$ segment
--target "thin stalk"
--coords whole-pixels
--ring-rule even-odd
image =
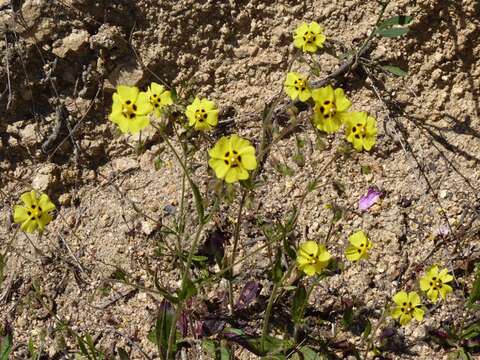
[[[371,335],[367,343],[365,351],[363,358],[363,360],[367,360],[368,354],[369,351],[373,344],[374,338],[375,340],[375,335],[380,327],[384,322],[387,316],[388,312],[388,308],[387,304],[384,308],[384,309],[380,318],[375,327],[372,331]]]
[[[261,346],[263,352],[265,349],[265,341],[268,331],[270,317],[276,295],[280,286],[280,282],[276,282],[273,287],[271,295],[269,299],[265,313],[264,323],[263,323],[261,339]]]
[[[198,228],[187,259],[187,263],[184,270],[182,278],[182,288],[188,276],[189,270],[191,265],[193,257],[194,252],[197,247],[201,234],[206,222],[201,222]],[[179,318],[184,307],[184,301],[181,301],[177,306],[173,319],[168,341],[167,354],[166,359],[169,360],[172,352],[173,344],[175,337],[176,329],[176,325]]]
[[[262,350],[266,349],[265,348],[265,340],[268,333],[269,322],[273,305],[277,296],[279,290],[284,281],[284,280],[288,278],[295,267],[295,265],[291,265],[282,277],[280,281],[274,283],[271,295],[269,299],[265,313],[265,316],[262,329],[261,342]]]
[[[235,260],[239,241],[240,234],[240,230],[242,219],[243,211],[247,194],[248,194],[248,189],[243,189],[238,212],[237,219],[235,226],[234,233],[234,239],[233,248],[231,256],[229,263],[231,266],[231,275],[228,279],[228,293],[229,297],[230,313],[233,314],[234,301],[232,280],[233,276],[233,264]]]
[[[315,288],[324,277],[325,277],[323,273],[319,275],[318,275],[313,282],[307,292],[305,303],[303,305],[301,311],[301,316],[303,317],[304,312],[307,305],[310,297],[312,293]],[[297,339],[297,333],[298,329],[297,325],[295,325],[294,332],[294,339]]]

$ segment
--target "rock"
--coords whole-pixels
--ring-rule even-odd
[[[32,187],[38,191],[45,192],[55,186],[58,180],[58,167],[53,164],[46,164],[41,168],[40,168],[35,176],[32,181]]]
[[[125,172],[133,170],[138,168],[139,164],[137,160],[126,157],[121,157],[123,158],[118,158],[114,160],[112,165],[114,169],[115,170],[121,172]]]
[[[104,23],[98,30],[97,34],[91,36],[89,40],[91,50],[101,49],[105,49],[110,50],[117,46],[122,45],[118,39],[123,39],[124,35],[120,27],[116,26],[111,26]]]
[[[105,144],[103,138],[99,138],[101,139],[95,139],[91,140],[87,139],[82,139],[80,145],[82,150],[83,150],[91,157],[97,157],[101,156],[104,152],[105,148]]]
[[[66,206],[70,206],[71,204],[72,197],[71,194],[67,193],[61,194],[58,200],[61,205]]]
[[[23,145],[28,147],[36,144],[38,140],[36,129],[36,125],[34,124],[28,124],[25,128],[21,129],[19,133],[19,134],[21,138],[21,142]]]
[[[244,45],[237,48],[236,48],[233,50],[236,57],[239,58],[243,58],[255,56],[258,51],[258,46],[254,45]]]
[[[158,227],[158,225],[152,221],[151,220],[141,221],[141,229],[143,233],[147,236],[150,236]]]
[[[86,30],[80,30],[74,29],[71,34],[62,39],[60,46],[56,47],[52,50],[53,53],[61,58],[65,58],[68,55],[72,53],[79,53],[83,49],[85,49],[89,39],[90,35]]]
[[[108,78],[104,83],[104,88],[114,90],[117,85],[124,85],[135,86],[139,84],[143,77],[144,73],[142,69],[135,64],[125,63],[117,66],[112,72]]]

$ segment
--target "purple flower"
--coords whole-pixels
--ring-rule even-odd
[[[375,204],[382,194],[383,193],[377,189],[379,188],[375,187],[369,187],[367,194],[361,197],[359,201],[359,209],[363,211],[365,211]]]
[[[450,228],[446,225],[442,225],[435,230],[435,235],[440,237],[444,237],[448,236],[450,232]]]

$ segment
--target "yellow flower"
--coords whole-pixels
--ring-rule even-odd
[[[147,95],[149,99],[150,103],[153,107],[154,113],[157,117],[161,117],[162,111],[165,106],[173,104],[172,93],[168,90],[166,90],[164,86],[154,82],[152,82],[147,91]]]
[[[360,230],[356,232],[349,236],[349,240],[350,244],[345,251],[345,255],[349,261],[355,261],[359,260],[363,258],[368,258],[368,250],[372,247],[372,243],[367,237],[364,232]]]
[[[316,89],[312,91],[312,96],[315,102],[313,122],[319,130],[329,133],[332,133],[338,130],[344,121],[347,114],[347,109],[351,106],[351,102],[347,98],[344,93],[343,89],[339,88],[335,89],[329,85],[322,88]]]
[[[364,149],[368,151],[372,149],[376,142],[377,131],[376,124],[376,120],[365,112],[352,112],[347,114],[345,124],[346,122],[346,131],[347,141],[351,142],[356,151],[361,151]]]
[[[218,179],[223,179],[228,183],[232,183],[241,180],[246,180],[249,176],[248,170],[253,170],[257,167],[257,163],[255,155],[255,149],[248,140],[241,138],[235,134],[227,137],[223,137],[219,139],[213,148],[208,151],[211,158],[209,161],[209,165],[215,172]]]
[[[200,99],[196,97],[193,103],[187,106],[185,113],[189,121],[189,125],[194,126],[195,130],[206,131],[210,130],[217,125],[218,121],[218,115],[219,111],[216,106],[214,102],[206,99]]]
[[[322,48],[324,43],[326,39],[325,35],[323,34],[323,30],[321,26],[316,22],[312,22],[308,25],[306,22],[302,22],[296,29],[294,35],[294,46],[301,49],[305,52],[316,52],[318,48]]]
[[[297,254],[297,258],[296,260],[299,270],[303,271],[306,275],[310,276],[321,273],[323,269],[327,267],[331,256],[324,245],[319,244],[314,241],[306,241],[300,245]]]
[[[292,100],[299,98],[300,101],[304,102],[308,100],[311,96],[311,91],[308,85],[308,79],[304,76],[298,73],[294,72],[289,72],[284,83],[284,89],[288,96],[289,95]]]
[[[440,272],[438,266],[431,266],[427,271],[425,275],[419,281],[421,290],[425,292],[430,300],[433,302],[437,302],[439,293],[444,301],[446,298],[447,294],[453,291],[452,287],[446,284],[447,283],[453,280],[453,276],[448,273],[448,269],[442,269]]]
[[[20,224],[22,230],[28,233],[33,233],[38,227],[40,232],[42,232],[47,224],[52,220],[51,211],[55,210],[55,206],[46,194],[41,194],[39,198],[33,190],[21,195],[21,199],[24,205],[16,205],[14,208],[14,222]]]
[[[392,297],[396,305],[391,314],[394,319],[400,318],[400,323],[402,326],[407,324],[414,318],[418,321],[423,320],[424,314],[424,310],[420,308],[422,307],[421,302],[419,295],[415,292],[411,292],[407,294],[405,291],[400,291]]]
[[[110,120],[118,125],[122,133],[129,133],[133,134],[138,132],[150,124],[149,123],[148,115],[152,110],[153,108],[149,101],[147,94],[144,92],[140,92],[138,88],[122,85],[117,85],[117,91],[113,95],[112,111],[109,116]]]

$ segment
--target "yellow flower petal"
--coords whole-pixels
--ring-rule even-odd
[[[300,244],[299,249],[301,252],[306,254],[311,257],[313,257],[317,255],[318,249],[318,244],[314,241],[307,241]]]
[[[245,153],[241,155],[241,163],[244,168],[248,170],[253,170],[257,167],[257,163],[255,155],[249,153]]]
[[[355,247],[359,249],[362,248],[366,248],[368,239],[367,238],[365,234],[361,229],[360,231],[358,231],[349,236],[349,242]]]
[[[162,85],[155,82],[152,82],[149,88],[149,92],[150,92],[153,94],[157,94],[157,97],[165,91],[165,87]]]
[[[316,103],[323,104],[326,100],[330,101],[334,101],[334,91],[332,86],[328,84],[328,86],[312,90],[312,97]]]
[[[334,90],[335,100],[336,110],[339,112],[343,112],[347,110],[351,105],[351,101],[345,96],[344,91],[343,89],[339,88],[338,88]]]
[[[298,96],[300,101],[305,102],[311,97],[311,91],[309,89],[305,89],[307,90],[301,91],[298,94]]]
[[[165,106],[174,104],[173,103],[173,100],[171,91],[164,91],[160,96],[160,100],[161,104]]]
[[[118,85],[116,89],[122,102],[129,100],[134,104],[136,100],[139,93],[139,89],[137,87],[131,86],[122,85]]]
[[[391,313],[392,318],[396,319],[400,317],[401,316],[403,312],[402,312],[400,307],[396,306]]]
[[[209,150],[209,156],[213,158],[223,159],[226,152],[230,150],[230,145],[229,138],[227,137],[221,137],[217,142],[213,148]]]
[[[397,292],[393,297],[394,302],[398,305],[403,306],[403,304],[408,302],[408,294],[404,291],[399,291],[401,292]]]
[[[421,308],[416,308],[413,312],[413,314],[414,318],[418,321],[422,321],[424,317],[424,310],[420,309]]]
[[[411,302],[411,306],[415,307],[416,306],[421,304],[421,301],[419,296],[415,291],[414,293],[413,291],[408,294],[408,300],[410,304]]]
[[[137,105],[137,109],[135,112],[137,116],[140,115],[146,115],[152,111],[153,107],[146,92],[140,92],[135,103],[136,107]]]
[[[453,292],[453,288],[451,286],[444,284],[443,285],[439,291],[440,291],[441,297],[445,300],[448,293],[449,293]]]
[[[14,222],[18,224],[20,224],[24,222],[30,218],[30,217],[27,212],[28,211],[27,208],[17,205],[14,208]]]
[[[429,290],[427,292],[427,296],[432,302],[436,302],[438,300],[438,296],[439,292],[438,290],[433,290],[433,288],[429,288]]]
[[[430,285],[431,279],[428,275],[426,275],[422,277],[419,282],[421,290],[425,292],[429,289],[430,289]]]
[[[406,325],[411,321],[412,317],[411,315],[403,314],[403,312],[400,318],[400,323],[402,326]]]
[[[209,162],[209,166],[214,170],[217,177],[217,178],[222,179],[224,178],[226,174],[230,167],[229,165],[225,164],[224,160],[218,159],[210,159]]]
[[[28,207],[31,207],[32,204],[36,203],[36,196],[35,191],[29,191],[31,192],[27,192],[21,195],[20,198],[24,204]]]
[[[362,255],[361,250],[353,246],[348,246],[345,251],[345,255],[348,260],[354,262],[352,261],[356,261],[360,259]]]
[[[53,204],[47,194],[41,194],[40,198],[39,199],[38,204],[41,208],[43,213],[44,212],[48,212],[52,211],[56,209],[55,205]]]
[[[132,134],[138,133],[139,131],[144,129],[145,128],[150,124],[150,119],[146,116],[136,116],[133,120],[129,120],[128,122],[129,132]]]
[[[302,271],[307,275],[309,276],[313,276],[316,272],[315,267],[312,265],[309,264],[304,267],[303,267]]]

